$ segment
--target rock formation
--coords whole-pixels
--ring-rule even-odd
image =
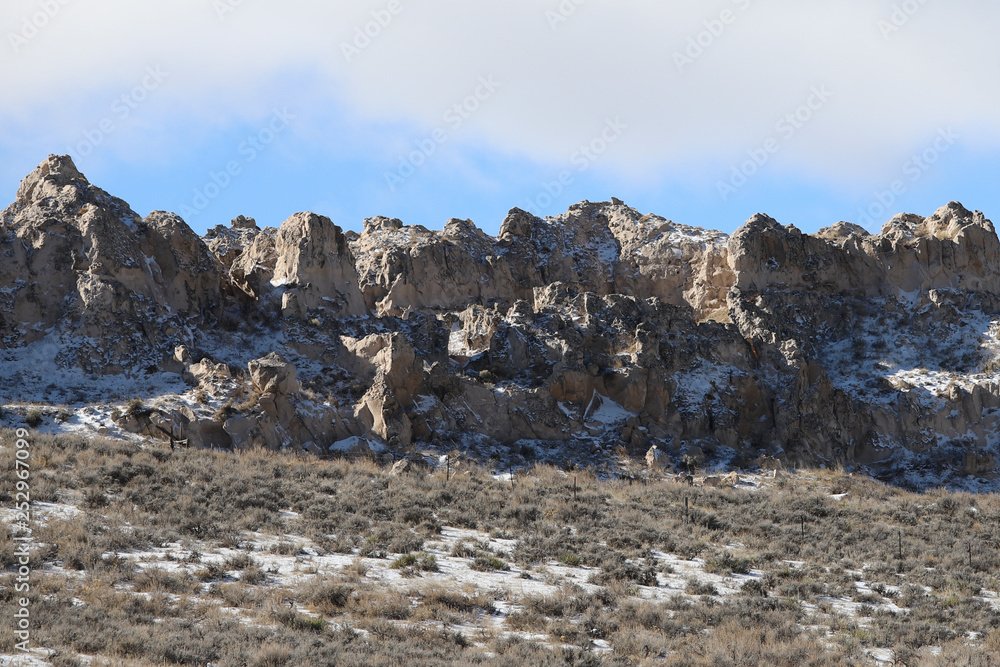
[[[602,464],[626,451],[656,470],[714,465],[857,465],[915,486],[971,476],[994,485],[1000,436],[1000,242],[990,220],[953,202],[928,217],[897,215],[877,235],[844,221],[809,235],[758,213],[730,236],[642,214],[620,202],[577,204],[561,215],[543,219],[513,208],[493,238],[468,221],[450,219],[439,232],[381,217],[367,219],[360,233],[345,232],[323,215],[296,213],[274,230],[242,216],[199,237],[176,215],[156,211],[143,220],[122,201],[89,184],[69,158],[51,156],[22,182],[14,203],[0,214],[0,369],[8,400],[48,400],[31,367],[40,358],[82,388],[69,402],[94,405],[94,377],[107,376],[141,396],[143,409],[121,407],[115,414],[118,426],[176,445],[236,448],[302,448],[317,454],[460,450],[484,458]]]

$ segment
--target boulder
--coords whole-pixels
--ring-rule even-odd
[[[248,367],[251,379],[255,390],[262,394],[291,394],[300,390],[296,376],[296,369],[294,365],[284,360],[276,352],[272,352],[266,356],[249,362]]]
[[[297,213],[283,222],[276,235],[274,252],[276,257],[271,285],[284,291],[283,309],[287,317],[305,318],[310,310],[321,308],[336,316],[353,316],[367,314],[352,253],[342,232],[329,218],[311,213]]]
[[[654,445],[647,452],[645,458],[648,470],[657,472],[671,469],[671,464],[666,454]]]

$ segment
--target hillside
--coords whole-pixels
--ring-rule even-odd
[[[323,215],[296,213],[274,230],[243,216],[200,237],[177,215],[158,211],[141,218],[127,204],[89,183],[68,157],[51,156],[26,178],[0,220],[0,394],[6,426],[32,422],[44,430],[146,438],[182,447],[308,451],[314,455],[435,456],[454,450],[503,468],[541,463],[617,467],[648,455],[660,467],[844,466],[915,489],[946,485],[984,491],[998,489],[1000,244],[992,222],[952,201],[929,217],[897,215],[876,236],[843,221],[812,235],[757,214],[730,236],[641,213],[619,201],[575,204],[563,215],[542,219],[513,208],[493,238],[468,221],[449,220],[440,232],[386,218],[368,218],[361,233],[345,232]]]
[[[26,596],[31,614],[31,655],[16,652],[11,632],[0,633],[0,663],[28,667],[199,665],[264,667],[405,665],[682,666],[992,665],[1000,658],[999,503],[997,496],[936,491],[918,495],[836,470],[744,476],[719,489],[697,474],[694,487],[659,475],[636,474],[635,479],[603,479],[592,471],[537,466],[503,477],[458,456],[441,469],[380,467],[367,459],[326,461],[287,452],[228,453],[90,438],[30,434],[32,530],[30,592],[15,593],[16,560],[8,531],[1,531],[0,611],[11,620]],[[13,470],[17,448],[13,431],[0,432],[0,465]],[[0,483],[5,506],[13,507],[15,480],[7,474]],[[5,523],[14,522],[13,509],[0,511]]]

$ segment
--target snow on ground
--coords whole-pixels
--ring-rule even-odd
[[[137,396],[156,396],[166,393],[186,391],[187,387],[179,375],[171,373],[159,373],[147,374],[138,370],[132,375],[100,375],[86,372],[78,367],[65,367],[58,362],[58,357],[66,348],[66,341],[51,330],[44,338],[23,347],[0,350],[0,404],[45,403],[49,405],[81,405],[106,401],[124,401]]]
[[[30,653],[10,654],[0,654],[0,667],[49,667],[51,664],[48,659],[51,652],[45,649],[33,649]]]
[[[706,398],[721,391],[721,387],[731,386],[733,378],[743,375],[739,370],[731,366],[723,364],[713,365],[701,360],[697,366],[676,375],[677,399],[687,410],[701,409]]]
[[[595,391],[592,396],[591,400],[584,412],[584,419],[590,422],[594,422],[606,425],[612,425],[637,415],[628,411],[620,405],[608,398],[600,395]]]
[[[30,519],[32,523],[44,524],[53,519],[69,519],[82,513],[80,509],[73,505],[36,501],[32,501]],[[17,522],[17,511],[11,507],[0,507],[0,522],[9,526]]]

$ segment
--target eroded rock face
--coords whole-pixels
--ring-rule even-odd
[[[996,351],[983,353],[982,347],[995,349],[997,310],[997,238],[991,222],[953,202],[926,219],[911,215],[896,216],[875,236],[843,223],[811,237],[758,215],[732,237],[729,254],[738,280],[729,295],[730,312],[764,370],[790,380],[785,386],[775,384],[777,398],[774,437],[794,460],[844,460],[854,463],[888,466],[904,452],[916,452],[930,460],[966,460],[965,469],[983,471],[970,461],[989,460],[978,453],[973,459],[963,453],[975,444],[996,440],[996,376],[982,372]]]
[[[372,218],[365,221],[364,230],[351,245],[358,258],[358,268],[368,305],[380,314],[398,316],[412,309],[428,308],[447,309],[460,309],[471,303],[483,303],[509,296],[512,282],[507,263],[497,255],[493,239],[474,226],[470,221],[449,220],[441,232],[432,232],[420,226],[405,227],[398,219]]]
[[[428,308],[459,311],[469,306],[531,300],[535,289],[559,282],[601,295],[619,292],[642,297],[655,296],[675,305],[692,305],[698,319],[727,318],[725,297],[732,280],[724,234],[678,225],[654,216],[644,216],[623,204],[582,202],[559,217],[541,219],[517,208],[509,211],[496,238],[489,237],[469,221],[450,220],[439,233],[420,226],[406,226],[399,220],[383,218],[366,219],[364,230],[352,243],[368,305],[380,314],[401,315],[411,309]]]
[[[339,316],[363,315],[367,312],[359,286],[357,273],[351,251],[341,230],[328,218],[310,213],[297,213],[281,224],[275,239],[275,251],[276,257],[271,284],[283,290],[282,310],[287,316],[304,318],[310,310],[321,308]]]
[[[241,217],[199,239],[178,216],[157,211],[142,220],[125,203],[90,185],[69,159],[52,156],[23,181],[14,204],[0,214],[0,344],[5,363],[23,366],[41,343],[62,368],[123,375],[159,371],[189,383],[183,401],[170,392],[120,420],[124,427],[177,445],[276,449],[295,446],[319,455],[435,447],[492,457],[600,464],[626,451],[655,471],[727,461],[776,466],[806,462],[864,466],[919,486],[967,476],[996,481],[1000,429],[1000,241],[990,220],[953,202],[928,217],[898,215],[876,235],[845,221],[811,234],[756,214],[730,236],[642,214],[619,201],[575,204],[566,213],[543,219],[513,208],[493,238],[468,221],[450,219],[439,232],[387,218],[366,219],[362,233],[345,233],[327,217],[296,213],[275,230]]]
[[[0,255],[4,257],[0,271],[0,301],[2,346],[14,348],[40,340],[44,336],[57,336],[65,361],[97,373],[120,373],[158,363],[169,356],[169,347],[186,340],[186,326],[213,325],[222,309],[221,267],[200,238],[176,215],[154,212],[144,221],[124,202],[89,184],[68,157],[51,156],[21,183],[16,201],[0,215],[3,225]]]
[[[251,361],[248,365],[251,379],[255,390],[262,394],[270,393],[279,394],[291,394],[300,390],[296,377],[296,369],[294,365],[284,360],[277,354],[273,352],[265,357]]]
[[[226,270],[230,270],[233,264],[251,244],[261,232],[253,218],[248,218],[242,215],[232,220],[229,227],[219,225],[207,231],[205,235],[206,243],[209,249],[218,259]]]

